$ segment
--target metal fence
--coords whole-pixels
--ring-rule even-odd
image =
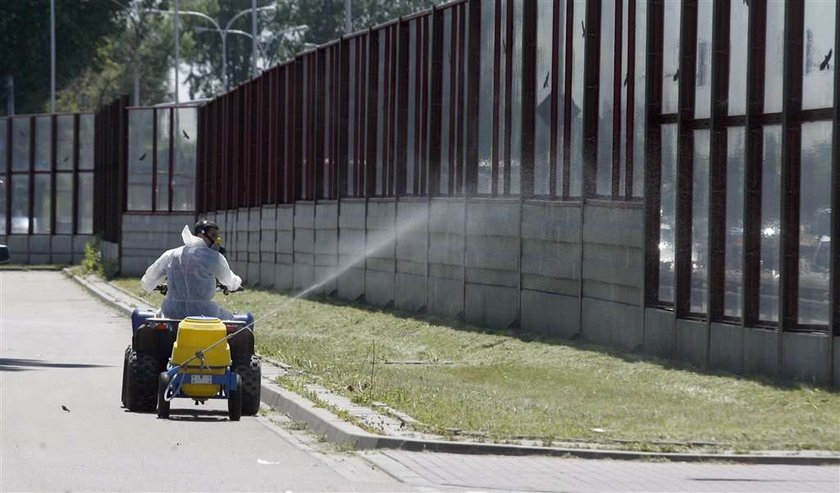
[[[599,49],[596,26],[584,37],[581,27],[599,18],[599,2],[549,0],[532,2],[471,0],[452,3],[360,32],[301,54],[207,104],[200,111],[201,131],[199,209],[208,211],[265,204],[352,197],[437,196],[519,196],[566,200],[587,197],[637,201],[643,192],[642,156],[644,137],[644,58],[635,54],[643,42],[646,12],[632,0],[614,3],[615,11],[604,9],[603,23],[610,35]],[[601,51],[584,61],[584,49]]]
[[[648,136],[647,252],[648,304],[674,308],[678,316],[789,330],[826,331],[833,324],[837,329],[837,244],[837,228],[838,166],[836,144],[837,114],[835,96],[838,86],[832,55],[838,51],[836,21],[840,4],[819,1],[789,2],[650,2],[648,64],[653,75],[648,82],[648,109],[652,126]]]
[[[61,235],[90,234],[93,230],[93,176],[94,160],[93,143],[94,135],[93,114],[48,114],[16,116],[0,119],[0,232],[5,235]]]

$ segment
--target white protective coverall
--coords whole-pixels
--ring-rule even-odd
[[[218,252],[208,247],[204,240],[191,234],[190,227],[186,226],[182,231],[183,246],[166,251],[148,268],[141,280],[141,285],[149,293],[166,278],[168,279],[168,292],[162,305],[163,317],[181,319],[191,316],[206,316],[228,320],[232,319],[232,314],[213,301],[216,287],[216,279],[231,290],[238,290],[243,280],[232,272],[226,259]]]

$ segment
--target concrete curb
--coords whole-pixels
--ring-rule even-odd
[[[264,377],[261,389],[261,401],[270,407],[286,414],[293,420],[305,422],[316,435],[325,437],[330,442],[351,446],[357,450],[392,449],[468,454],[482,454],[516,456],[533,455],[570,457],[592,459],[633,460],[666,460],[674,462],[727,462],[748,464],[825,465],[840,465],[840,455],[804,455],[793,452],[789,455],[783,454],[713,454],[667,453],[531,446],[402,438],[372,434],[342,419],[298,394],[289,391]],[[70,277],[96,297],[129,315],[133,309],[126,302],[108,294],[91,282],[66,271]],[[118,292],[136,301],[142,301],[117,288]]]

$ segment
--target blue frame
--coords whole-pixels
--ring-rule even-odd
[[[225,375],[211,375],[211,383],[206,385],[221,385],[221,394],[205,398],[208,399],[225,399],[229,398],[231,392],[237,390],[236,374],[230,371],[230,368],[225,368]],[[176,394],[173,395],[170,400],[176,398],[194,398],[185,395],[180,391],[183,384],[191,384],[193,375],[199,376],[198,374],[192,373],[181,372],[182,366],[173,366],[167,370],[167,374],[170,379],[170,384],[168,388],[174,388],[178,389]],[[207,384],[204,381],[200,384]]]

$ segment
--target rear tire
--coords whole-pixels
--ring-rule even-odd
[[[128,357],[127,406],[130,411],[139,412],[152,412],[156,409],[157,399],[158,375],[161,369],[158,360],[152,355],[132,349],[130,349]]]
[[[125,351],[124,356],[123,371],[122,376],[121,399],[122,407],[127,408],[128,394],[128,366],[129,354],[131,350],[131,346],[128,346]]]
[[[232,421],[239,421],[242,415],[243,394],[242,379],[238,374],[234,374],[236,381],[236,390],[228,392],[228,405],[229,419]]]
[[[237,373],[240,377],[242,382],[242,414],[245,416],[252,416],[258,413],[260,405],[261,379],[261,362],[258,356],[252,355],[249,361],[234,362],[233,372]]]
[[[157,412],[158,418],[167,419],[170,417],[170,402],[165,399],[166,390],[171,380],[167,372],[161,372],[158,381],[158,391]]]

